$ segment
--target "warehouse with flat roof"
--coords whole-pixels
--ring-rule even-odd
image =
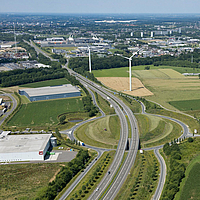
[[[50,139],[52,135],[53,134],[44,134],[16,135],[10,135],[0,134],[0,162],[21,161],[29,161],[40,160],[44,160],[45,155],[50,146],[51,142]]]
[[[72,97],[76,97],[81,96],[81,94],[80,90],[77,86],[73,86],[70,84],[66,84],[64,85],[56,86],[52,86],[35,88],[31,88],[27,89],[19,90],[19,94],[21,95],[25,95],[30,101],[35,101],[46,100],[62,98]]]

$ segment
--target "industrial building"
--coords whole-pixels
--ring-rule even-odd
[[[70,84],[65,84],[67,85],[53,86],[43,87],[26,89],[20,90],[19,89],[19,93],[20,95],[24,95],[31,101],[35,101],[46,100],[62,98],[73,97],[81,96],[81,93],[79,88]]]
[[[21,161],[25,161],[44,160],[45,155],[51,144],[51,138],[52,134],[42,134],[18,135],[14,135],[0,134],[0,162]]]

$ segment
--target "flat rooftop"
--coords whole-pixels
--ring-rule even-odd
[[[24,134],[25,135],[13,135],[1,136],[0,134],[0,153],[13,153],[26,152],[30,152],[44,150],[45,146],[46,148],[47,143],[52,135],[53,134],[32,134],[28,135]]]
[[[41,96],[47,95],[62,94],[69,93],[80,92],[78,88],[74,86],[73,86],[70,84],[64,84],[66,85],[55,86],[51,86],[35,88],[25,89],[21,89],[24,91],[30,96],[28,97]]]

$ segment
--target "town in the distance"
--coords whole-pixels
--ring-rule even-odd
[[[180,200],[199,199],[200,154],[200,92],[200,15],[196,14],[24,14],[0,13],[0,182],[0,199],[19,200],[95,200],[99,199],[108,200]]]

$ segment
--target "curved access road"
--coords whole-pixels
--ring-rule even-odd
[[[12,106],[10,110],[5,113],[3,117],[0,121],[0,126],[1,126],[7,117],[16,109],[17,105],[17,101],[16,100],[12,95],[13,94],[8,93],[4,93],[4,94],[1,95],[3,96],[7,96],[11,98],[12,102]]]
[[[162,192],[162,191],[164,187],[166,176],[166,165],[164,159],[159,152],[159,148],[155,148],[154,151],[154,153],[158,160],[160,164],[160,176],[158,185],[155,193],[153,197],[153,200],[159,200],[161,196]]]

